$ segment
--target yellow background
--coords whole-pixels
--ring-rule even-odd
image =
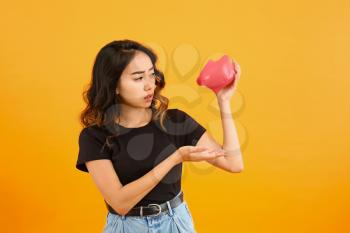
[[[349,2],[344,0],[310,1],[257,1],[139,1],[17,1],[4,2],[0,10],[1,39],[0,48],[1,154],[1,201],[0,232],[101,232],[105,223],[106,209],[101,196],[88,174],[75,169],[78,147],[78,135],[81,129],[77,118],[84,105],[81,94],[89,80],[93,61],[99,49],[109,41],[127,38],[158,46],[166,76],[165,96],[172,93],[170,106],[185,110],[206,127],[218,141],[222,142],[219,113],[215,107],[214,95],[209,89],[198,87],[195,81],[200,68],[207,58],[219,53],[229,54],[241,65],[242,73],[237,91],[231,102],[242,145],[245,169],[243,173],[231,174],[202,163],[185,163],[183,189],[198,232],[349,232],[350,197],[350,123],[349,79],[350,25]],[[174,95],[174,90],[195,90],[197,97],[181,92]]]

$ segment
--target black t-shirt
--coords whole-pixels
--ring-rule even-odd
[[[95,125],[84,128],[80,133],[79,138],[79,150],[76,168],[87,173],[88,171],[84,162],[100,159],[110,159],[121,183],[125,185],[143,176],[144,175],[182,146],[189,145],[195,146],[206,129],[192,117],[182,110],[176,108],[167,110],[167,118],[163,121],[167,132],[161,128],[159,121],[151,121],[146,125],[136,128],[126,128],[120,125],[119,134],[115,140],[118,146],[113,146],[111,150],[106,144],[106,138],[114,132],[107,127],[99,127]],[[136,206],[145,205],[152,203],[160,204],[173,198],[180,192],[181,188],[182,162],[172,168],[163,178]]]

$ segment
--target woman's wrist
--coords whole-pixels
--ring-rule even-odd
[[[176,150],[171,156],[172,160],[174,163],[174,165],[176,165],[182,162],[182,157],[178,150]]]
[[[226,104],[230,105],[230,99],[226,99],[220,98],[218,96],[217,101],[220,106],[224,105],[228,105]]]

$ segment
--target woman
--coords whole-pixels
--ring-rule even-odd
[[[84,94],[84,99],[87,105],[81,115],[81,122],[84,126],[79,136],[79,151],[76,168],[90,174],[96,186],[102,195],[108,210],[106,223],[102,232],[123,232],[127,233],[160,232],[195,232],[193,220],[181,187],[182,161],[207,161],[226,170],[229,166],[228,160],[224,159],[225,151],[207,134],[206,129],[185,112],[178,109],[168,109],[168,99],[160,94],[165,85],[164,74],[156,68],[157,56],[151,49],[135,41],[128,40],[112,41],[103,47],[97,54],[93,68],[90,86]]]

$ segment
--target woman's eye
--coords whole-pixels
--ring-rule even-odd
[[[152,77],[156,77],[156,74],[154,73],[152,73]],[[140,80],[144,77],[140,77],[138,78],[134,80]]]

